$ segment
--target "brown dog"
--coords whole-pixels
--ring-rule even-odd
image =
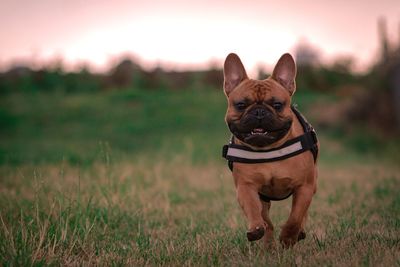
[[[270,200],[280,200],[293,195],[291,212],[289,218],[282,228],[280,239],[281,243],[286,247],[293,245],[299,240],[305,238],[304,230],[308,209],[316,189],[317,170],[316,163],[318,144],[312,128],[291,104],[291,97],[295,91],[296,66],[291,54],[285,54],[280,58],[273,71],[272,76],[264,80],[257,80],[249,79],[240,58],[235,54],[229,54],[224,65],[224,91],[228,99],[228,107],[225,119],[228,126],[233,135],[230,146],[226,146],[225,156],[230,162],[236,188],[238,201],[248,219],[248,228],[247,237],[250,242],[264,237],[265,244],[273,244],[273,226],[269,216]]]

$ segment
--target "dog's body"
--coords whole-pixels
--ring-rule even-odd
[[[293,58],[288,54],[283,55],[278,62],[271,77],[263,81],[249,79],[243,66],[238,56],[234,54],[229,54],[225,62],[224,69],[224,90],[228,100],[228,107],[225,119],[233,135],[234,143],[250,148],[255,151],[278,148],[288,141],[304,134],[304,129],[291,108],[291,97],[295,91],[295,84],[296,68]],[[297,155],[279,161],[252,164],[235,162],[232,169],[238,200],[248,220],[248,229],[247,236],[250,241],[258,240],[263,237],[266,244],[273,244],[273,226],[268,214],[272,202],[260,200],[259,193],[274,198],[283,198],[293,192],[292,209],[290,215],[281,232],[280,240],[285,247],[292,245],[299,240],[305,237],[304,228],[308,210],[312,197],[316,191],[317,170],[314,156],[309,150]]]

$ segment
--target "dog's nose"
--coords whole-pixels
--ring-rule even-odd
[[[264,109],[262,108],[258,108],[254,110],[254,115],[257,119],[261,120],[262,119],[267,115],[267,111]]]

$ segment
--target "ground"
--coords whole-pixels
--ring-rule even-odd
[[[236,199],[231,174],[220,154],[221,146],[228,140],[229,135],[223,121],[225,100],[222,91],[207,91],[202,92],[132,91],[69,95],[61,93],[31,94],[11,94],[1,98],[0,183],[0,259],[1,265],[148,265],[165,265],[284,266],[291,265],[314,266],[326,265],[345,266],[394,266],[400,264],[400,169],[393,152],[399,149],[391,142],[382,142],[353,132],[349,135],[338,128],[319,131],[321,150],[319,165],[318,190],[313,200],[306,229],[307,237],[291,249],[266,250],[260,242],[248,243],[246,236],[246,223]],[[272,204],[271,214],[276,238],[290,210],[290,199]],[[298,95],[299,109],[309,114],[315,101],[334,101],[329,97],[303,94]]]

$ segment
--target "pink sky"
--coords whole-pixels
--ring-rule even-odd
[[[301,39],[305,39],[320,50],[323,58],[328,62],[337,56],[353,56],[361,69],[371,63],[378,50],[377,29],[377,20],[381,15],[387,18],[389,33],[394,41],[400,40],[400,5],[398,0],[365,1],[361,0],[315,1],[317,0],[293,1],[283,0],[279,1],[209,0],[176,0],[172,1],[152,0],[143,1],[69,0],[1,0],[0,5],[0,34],[2,38],[0,45],[0,68],[4,69],[14,62],[32,60],[39,65],[61,57],[68,68],[74,68],[86,61],[94,70],[105,70],[114,57],[126,53],[135,55],[139,62],[149,68],[159,65],[177,69],[202,66],[212,63],[221,64],[228,52],[235,52],[240,55],[245,65],[251,70],[260,65],[271,66],[285,51],[293,52],[295,46]]]

